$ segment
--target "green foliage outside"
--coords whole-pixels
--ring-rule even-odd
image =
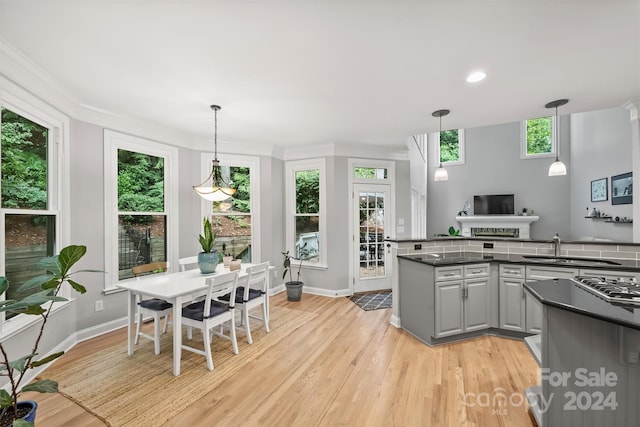
[[[527,154],[535,154],[552,153],[552,121],[551,117],[542,117],[540,118],[527,120],[526,124],[527,130]]]
[[[354,176],[357,178],[367,178],[374,179],[378,178],[378,173],[382,170],[382,174],[385,179],[387,178],[387,169],[382,169],[370,167],[354,167]]]
[[[440,132],[440,162],[445,163],[445,162],[458,161],[459,159],[459,144],[458,129],[448,130]]]
[[[25,118],[7,109],[2,108],[1,115],[1,134],[2,192],[2,208],[35,209],[42,210],[47,208],[47,153],[48,129]]]
[[[296,213],[302,214],[309,213],[319,213],[319,170],[312,170],[296,171]]]
[[[244,167],[232,167],[230,168],[232,183],[232,187],[236,189],[236,192],[233,196],[232,200],[233,206],[236,211],[250,213],[250,168]]]
[[[118,150],[118,207],[119,211],[140,212],[164,212],[164,159],[146,154],[122,150]],[[148,215],[140,216],[124,216],[125,221],[145,224],[151,222],[152,216]]]

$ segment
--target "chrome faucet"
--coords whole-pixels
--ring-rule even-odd
[[[557,257],[561,256],[561,240],[557,232],[552,239],[552,240],[554,247],[554,256]]]

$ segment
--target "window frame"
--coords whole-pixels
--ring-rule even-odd
[[[261,229],[260,224],[261,222],[259,214],[260,210],[260,157],[228,154],[219,154],[219,158],[220,166],[237,167],[246,167],[250,168],[250,202],[251,210],[250,214],[251,218],[251,255],[252,263],[258,263],[262,260],[261,256],[260,243]],[[212,163],[214,159],[214,153],[205,152],[201,154],[201,176],[206,177],[211,173]],[[214,214],[212,203],[201,198],[201,210],[200,220],[205,217],[210,217]]]
[[[150,212],[150,214],[166,214],[166,255],[168,266],[168,271],[177,271],[178,263],[179,229],[179,205],[178,201],[179,187],[179,176],[178,172],[179,152],[177,148],[166,144],[105,129],[104,134],[104,172],[105,218],[104,222],[105,242],[105,275],[103,293],[107,294],[124,291],[116,287],[117,283],[129,280],[136,280],[131,278],[119,280],[118,275],[118,218],[119,214],[118,201],[118,150],[120,149],[164,158],[165,181],[164,190],[164,212]]]
[[[19,88],[13,88],[0,79],[0,107],[6,108],[40,125],[49,129],[47,149],[47,208],[43,210],[0,208],[0,229],[5,230],[5,214],[30,214],[55,215],[55,232],[54,255],[70,243],[70,218],[67,214],[70,210],[70,203],[69,132],[69,117],[27,92]],[[0,313],[0,338],[5,339],[14,336],[39,321],[37,317],[20,314],[6,320],[5,313]],[[71,291],[68,284],[63,284],[58,295],[68,300],[53,303],[51,311],[55,312],[68,305],[72,298]],[[6,272],[5,258],[6,254],[4,230],[0,239],[0,275],[5,276]],[[6,298],[3,294],[1,299]]]
[[[464,129],[457,129],[458,133],[458,146],[459,156],[458,160],[441,162],[443,166],[444,165],[450,166],[457,165],[465,165],[465,134]],[[439,165],[440,163],[441,150],[440,149],[440,132],[436,132],[435,135],[436,141],[437,153],[436,164]]]
[[[320,269],[328,269],[327,256],[327,228],[326,223],[327,219],[326,192],[326,158],[318,158],[316,159],[310,159],[286,162],[285,166],[286,172],[285,190],[286,206],[286,240],[285,245],[287,250],[291,253],[295,252],[296,200],[296,196],[295,192],[296,186],[296,172],[317,169],[319,172],[319,210],[318,214],[319,218],[319,239],[320,243],[319,258],[318,262],[308,261],[302,261],[303,268]]]
[[[556,118],[553,114],[552,116],[544,116],[523,120],[520,123],[520,159],[526,159],[554,158],[557,152],[556,129]],[[530,120],[540,119],[546,117],[551,117],[551,151],[548,153],[544,153],[528,154],[527,145],[527,122]]]

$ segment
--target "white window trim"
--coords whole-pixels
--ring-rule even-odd
[[[350,184],[358,183],[366,183],[393,184],[395,181],[395,161],[375,160],[369,159],[349,158],[348,161]],[[355,177],[355,167],[370,168],[374,168],[387,169],[387,179],[373,178],[365,178]],[[349,189],[353,188],[351,184]]]
[[[48,209],[40,211],[34,211],[28,210],[29,213],[40,213],[44,215],[56,214],[56,239],[55,252],[57,253],[70,242],[70,184],[70,168],[68,162],[70,157],[69,120],[67,116],[28,92],[0,78],[0,105],[50,129],[50,134],[48,148],[48,188],[49,192]],[[5,313],[0,313],[0,337],[4,339],[14,335],[40,321],[39,317],[24,315],[19,315],[5,321]],[[0,275],[5,276],[5,269],[4,260],[6,255],[4,241],[0,245]],[[60,290],[59,296],[71,300],[71,292],[68,284],[64,284]],[[69,301],[54,303],[54,311],[69,304]],[[4,215],[0,215],[0,229],[5,230]],[[6,209],[4,213],[22,213],[28,211]]]
[[[298,171],[318,169],[320,174],[319,181],[319,205],[320,203],[319,222],[320,258],[318,262],[303,261],[302,266],[308,268],[320,268],[324,269],[328,268],[327,261],[327,243],[326,208],[326,158],[320,158],[318,159],[312,159],[286,162],[286,179],[285,183],[286,197],[286,248],[294,254],[295,242],[295,173]]]
[[[551,149],[551,153],[531,154],[527,153],[527,120],[522,120],[520,128],[520,159],[553,158],[556,156],[557,149],[556,132],[556,120],[555,116],[551,116],[552,129],[551,130],[552,134]]]
[[[465,165],[465,134],[464,129],[458,129],[459,147],[459,159],[455,161],[450,161],[442,162],[443,165],[451,166],[458,165]],[[437,152],[436,165],[440,165],[440,131],[435,133]]]
[[[166,237],[167,259],[170,271],[178,271],[179,223],[179,198],[178,149],[175,147],[145,139],[105,129],[104,134],[104,170],[105,178],[104,182],[105,210],[105,271],[104,293],[111,293],[121,291],[114,286],[119,282],[118,275],[118,257],[116,253],[118,246],[118,198],[117,173],[112,172],[117,166],[118,159],[117,150],[121,149],[165,158],[165,202],[166,225],[168,232]]]
[[[261,243],[260,238],[261,234],[260,203],[260,157],[226,154],[220,154],[218,158],[221,166],[250,167],[250,188],[251,216],[252,246],[251,251],[252,263],[257,263],[262,262],[260,246],[261,248]],[[214,153],[201,153],[201,174],[204,178],[211,173],[212,163],[214,157]],[[213,208],[212,203],[201,198],[201,213],[200,218],[208,217],[213,214]]]

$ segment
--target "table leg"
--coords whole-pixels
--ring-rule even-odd
[[[128,355],[132,355],[134,350],[135,332],[136,303],[136,296],[132,291],[128,291],[129,302],[128,307],[128,323],[127,327],[128,345],[127,349],[128,351]]]
[[[173,366],[173,372],[175,376],[180,375],[181,353],[182,330],[181,329],[181,316],[182,298],[178,296],[173,303],[173,359],[174,363]]]

